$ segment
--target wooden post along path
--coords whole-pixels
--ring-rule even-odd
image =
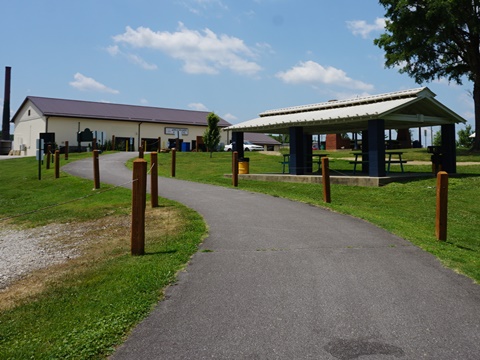
[[[448,204],[448,174],[444,171],[439,171],[437,174],[436,204],[436,234],[437,240],[446,241],[447,237],[447,230],[448,210],[447,212]]]
[[[55,167],[55,177],[56,179],[60,177],[60,154],[59,150],[55,150],[55,159],[54,163]]]
[[[151,169],[150,173],[151,177],[150,181],[151,187],[150,193],[151,195],[151,204],[152,208],[154,207],[158,207],[158,159],[157,152],[153,152],[150,154],[151,158]]]
[[[65,146],[64,159],[67,160],[68,160],[69,152],[69,142],[67,141],[65,141]]]
[[[99,161],[99,150],[93,150],[93,164],[94,184],[94,189],[99,189],[100,187],[100,180]]]
[[[327,157],[323,157],[322,160],[322,180],[323,194],[323,198],[325,203],[331,203],[330,179],[329,166],[329,160]]]
[[[171,177],[175,177],[176,173],[176,148],[173,148],[172,151],[171,168]]]
[[[233,160],[232,179],[232,184],[234,187],[238,187],[238,153],[239,152],[235,151],[233,153]]]
[[[147,164],[147,162],[143,159],[138,159],[133,162],[133,172],[132,195],[131,243],[131,255],[144,255],[145,239],[145,217],[146,195]]]

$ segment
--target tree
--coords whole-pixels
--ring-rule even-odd
[[[414,78],[417,83],[445,78],[460,85],[465,78],[473,83],[473,92],[476,134],[473,143],[472,149],[479,151],[480,147],[480,12],[480,0],[379,0],[380,4],[386,9],[386,32],[373,42],[385,51],[385,66],[390,67],[400,67],[400,72],[405,73]]]
[[[465,128],[458,131],[458,146],[466,148],[470,148],[472,144],[473,140],[474,139],[470,137],[473,133],[471,125],[467,124]]]
[[[212,153],[217,147],[220,141],[220,131],[218,127],[218,122],[219,124],[220,118],[216,114],[210,113],[207,117],[207,122],[208,126],[204,133],[203,138],[204,143],[210,153],[210,158],[212,157]]]
[[[440,131],[436,131],[433,138],[433,145],[436,146],[441,146],[442,144],[441,136],[441,132]]]

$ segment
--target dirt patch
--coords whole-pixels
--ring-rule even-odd
[[[260,151],[259,153],[266,155],[280,156],[283,154],[277,151]]]
[[[67,274],[72,274],[84,271],[93,264],[104,259],[125,254],[130,252],[130,215],[123,216],[108,216],[92,221],[78,223],[60,224],[52,224],[32,229],[21,229],[9,228],[0,230],[0,310],[8,309],[43,291],[47,285],[53,283]],[[177,230],[181,223],[175,207],[161,207],[146,210],[146,236],[147,240],[160,238]]]

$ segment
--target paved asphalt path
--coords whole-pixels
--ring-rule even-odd
[[[196,253],[185,271],[180,273],[178,282],[167,290],[165,300],[159,303],[150,316],[138,326],[114,355],[113,359],[366,359],[480,359],[480,287],[467,278],[443,267],[435,258],[407,242],[363,221],[326,210],[287,200],[243,191],[165,178],[159,178],[159,195],[178,201],[198,211],[208,223],[209,235],[200,248],[213,251]],[[123,165],[131,153],[100,156],[102,183],[122,184],[131,179],[131,173]],[[69,164],[62,170],[84,177],[92,177],[92,167],[90,159]]]

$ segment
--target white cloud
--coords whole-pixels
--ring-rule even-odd
[[[366,40],[372,32],[381,31],[385,28],[386,23],[385,18],[376,18],[373,24],[368,24],[366,21],[362,20],[347,21],[347,27],[355,36],[359,35]]]
[[[300,62],[298,65],[287,71],[277,73],[276,76],[288,84],[308,84],[315,85],[324,84],[358,90],[369,91],[373,90],[375,86],[348,77],[345,71],[332,67],[325,67],[313,61],[308,61],[306,62]]]
[[[223,0],[186,0],[181,4],[195,15],[200,15],[205,12],[212,11],[215,7],[223,11],[228,10],[228,6],[224,4]]]
[[[220,70],[227,69],[240,74],[249,75],[254,75],[260,71],[261,67],[251,59],[255,58],[255,53],[241,39],[222,34],[218,35],[207,28],[200,32],[186,28],[183,24],[179,22],[179,29],[175,32],[155,32],[148,28],[142,27],[135,29],[127,27],[125,33],[114,36],[114,41],[118,44],[128,45],[137,48],[145,48],[157,50],[183,62],[183,70],[188,73],[199,74],[218,74]]]
[[[201,103],[190,103],[189,105],[188,103],[188,108],[193,109],[191,110],[202,111],[209,111],[207,107],[203,104]]]
[[[230,113],[224,114],[222,118],[230,122],[232,122],[238,120],[238,118],[232,114]]]
[[[131,62],[141,67],[146,70],[155,70],[157,69],[157,65],[148,63],[143,59],[139,56],[134,54],[126,54],[127,59]]]
[[[115,94],[119,94],[119,91],[108,87],[98,82],[92,78],[87,77],[80,73],[76,73],[74,76],[75,81],[68,83],[73,87],[79,90],[84,91],[92,91],[108,93]]]
[[[118,45],[114,45],[107,47],[106,50],[110,55],[116,57],[114,56],[120,55],[126,58],[132,63],[138,65],[144,69],[147,70],[155,70],[158,68],[156,64],[152,64],[148,63],[142,58],[136,54],[128,53],[121,51]]]
[[[143,106],[144,105],[148,104],[148,100],[143,98],[141,100],[140,98],[140,102]]]
[[[120,52],[119,47],[117,45],[113,45],[106,48],[106,49],[109,54],[113,56],[115,56],[119,54]]]

